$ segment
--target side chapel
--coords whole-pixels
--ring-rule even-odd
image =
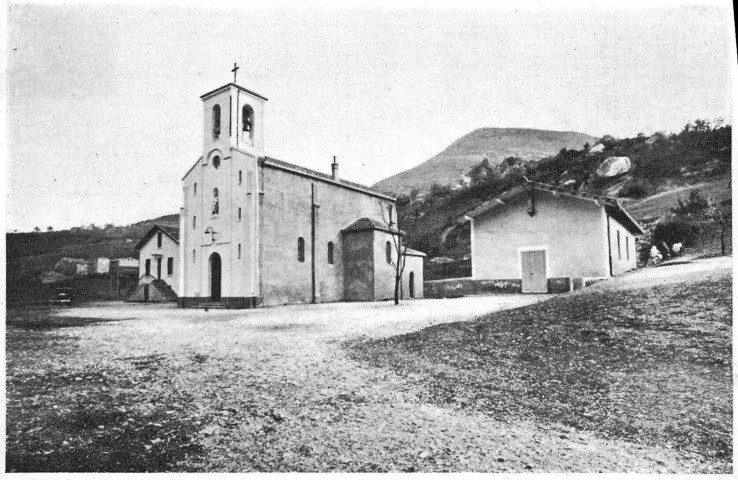
[[[235,83],[235,65],[234,81],[200,96],[203,106],[203,154],[183,177],[183,206],[180,213],[180,257],[178,303],[180,307],[246,308],[282,304],[380,300],[393,297],[397,254],[394,242],[404,234],[397,228],[396,199],[371,188],[341,179],[335,157],[330,175],[264,156],[265,109],[267,98]],[[403,296],[421,298],[423,293],[423,253],[407,249],[402,288]]]

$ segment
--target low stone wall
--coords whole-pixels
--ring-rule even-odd
[[[473,295],[508,294],[521,292],[521,280],[517,279],[507,280],[474,280],[470,278],[459,278],[455,279],[436,280],[424,282],[424,294],[425,298],[452,298]]]
[[[522,292],[521,279],[476,280],[469,278],[454,278],[456,279],[433,280],[424,282],[424,298],[454,298],[475,295],[512,294]],[[547,289],[550,294],[564,293],[580,289],[602,280],[593,278],[577,278],[562,277],[547,279]]]
[[[572,290],[573,279],[566,277],[562,278],[551,278],[547,279],[547,285],[548,293],[563,293],[568,292]]]

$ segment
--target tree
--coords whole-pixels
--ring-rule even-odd
[[[721,244],[721,253],[724,257],[726,254],[726,248],[725,237],[730,228],[731,216],[731,209],[728,205],[718,202],[713,199],[708,199],[708,206],[705,211],[705,218],[719,226],[719,232]]]
[[[34,226],[34,231],[35,233],[39,233],[41,231],[40,227],[36,226],[35,228]]]
[[[709,204],[708,200],[703,197],[699,189],[694,189],[690,191],[689,198],[685,200],[679,197],[677,207],[672,209],[672,212],[678,215],[689,217],[698,216],[704,213],[704,211],[708,208]]]
[[[52,232],[53,231],[53,227],[52,226],[48,226],[47,229],[48,232]]]
[[[399,304],[402,279],[405,266],[405,255],[407,248],[402,241],[402,232],[399,230],[398,225],[394,220],[394,205],[388,204],[385,211],[380,204],[383,221],[390,231],[392,252],[395,256],[388,255],[388,263],[393,267],[395,274],[394,301],[395,306]]]

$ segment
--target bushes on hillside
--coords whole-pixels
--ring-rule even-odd
[[[676,243],[682,243],[685,247],[690,247],[694,245],[700,230],[696,223],[686,218],[677,216],[672,218],[662,220],[656,226],[652,235],[652,244],[656,245],[663,254],[668,254],[670,247]]]
[[[618,197],[639,198],[643,198],[651,195],[654,191],[654,187],[648,180],[635,178],[628,181],[621,188],[618,193]]]
[[[705,212],[709,205],[708,201],[701,193],[699,189],[691,190],[687,199],[679,198],[677,203],[677,207],[672,209],[672,212],[676,214],[676,215],[690,217],[701,215]]]

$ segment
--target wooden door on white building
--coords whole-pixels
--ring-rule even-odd
[[[521,257],[522,289],[522,293],[547,293],[546,250],[534,250],[532,251],[524,251],[520,252]]]

